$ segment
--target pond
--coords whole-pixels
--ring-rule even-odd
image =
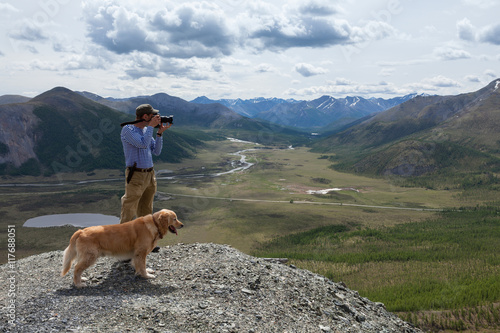
[[[116,224],[120,222],[118,217],[100,214],[82,213],[74,213],[72,214],[61,214],[49,215],[41,216],[29,219],[22,225],[25,227],[45,227],[62,226],[69,225],[77,227],[85,227],[101,225]]]

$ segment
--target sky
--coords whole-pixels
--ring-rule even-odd
[[[58,86],[77,91],[88,91],[104,97],[123,98],[163,93],[189,100],[202,95],[212,99],[233,98],[251,99],[256,97],[310,100],[326,95],[338,98],[349,96],[393,98],[413,93],[437,95],[454,95],[478,90],[500,76],[500,0],[295,0],[213,0],[209,1],[131,0],[16,0],[10,1],[0,0],[0,95],[14,94],[32,97]]]

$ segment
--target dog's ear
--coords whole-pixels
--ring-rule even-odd
[[[169,223],[172,217],[171,218],[171,213],[168,211],[160,211],[159,218],[158,218],[161,224],[162,225],[166,227],[170,224],[171,223]]]
[[[170,219],[169,215],[170,215],[168,211],[162,210],[158,212],[158,216],[157,219],[159,223],[159,226],[158,226],[162,235],[165,235],[168,231],[169,219]]]

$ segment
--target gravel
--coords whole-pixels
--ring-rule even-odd
[[[96,264],[85,271],[84,276],[88,277],[87,287],[78,289],[72,285],[73,268],[66,277],[60,277],[63,251],[55,251],[29,257],[15,262],[15,268],[7,264],[0,266],[0,300],[3,305],[0,332],[227,332],[422,332],[386,310],[382,303],[374,303],[346,287],[342,282],[336,283],[322,276],[275,261],[249,256],[227,245],[194,243],[170,246],[148,256],[147,266],[155,271],[156,279],[147,280],[135,275],[132,267],[111,257],[100,258]],[[15,300],[15,310],[11,305]]]

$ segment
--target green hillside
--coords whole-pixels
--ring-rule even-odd
[[[382,177],[394,177],[401,183],[409,185],[452,187],[462,187],[472,183],[499,185],[497,175],[500,171],[500,92],[497,88],[496,80],[477,92],[453,96],[420,96],[333,135],[313,145],[313,150],[327,155],[333,163],[332,167],[339,170]]]
[[[61,172],[74,172],[83,171],[87,172],[97,169],[124,168],[123,148],[120,139],[121,123],[131,119],[127,115],[85,98],[65,88],[56,88],[32,99],[29,103],[32,108],[33,116],[38,118],[35,127],[29,130],[35,138],[33,150],[37,158],[31,158],[18,168],[8,163],[0,164],[0,173],[11,175],[50,175]],[[202,140],[198,139],[195,133],[185,134],[172,128],[165,133],[164,142],[164,148],[158,160],[168,162],[178,162],[185,158],[191,157],[196,147],[202,145]],[[23,136],[29,133],[18,133]],[[12,149],[6,146],[6,150]]]
[[[0,175],[18,175],[47,176],[63,172],[87,172],[97,169],[124,169],[123,149],[120,139],[120,123],[134,119],[133,115],[92,100],[83,95],[62,87],[57,87],[26,102],[0,105],[0,111],[2,126],[11,130],[0,134]],[[239,115],[219,104],[198,105],[164,94],[158,94],[150,97],[137,98],[127,102],[127,106],[149,103],[161,109],[164,114],[175,114],[173,127],[164,133],[164,147],[160,156],[154,159],[163,162],[179,162],[184,159],[194,157],[197,147],[203,146],[203,141],[223,138],[227,136],[264,144],[277,144],[285,146],[304,144],[308,139],[307,135],[301,132],[266,122],[249,119]],[[15,113],[15,117],[8,117]]]
[[[458,212],[443,212],[430,219],[419,222],[405,223],[390,227],[361,229],[357,226],[331,225],[277,237],[260,245],[253,254],[264,257],[288,258],[299,267],[313,270],[335,281],[343,281],[366,297],[382,302],[392,311],[426,331],[436,332],[446,330],[462,331],[468,329],[475,331],[493,332],[499,325],[500,277],[499,273],[500,219],[497,209],[478,209]]]

